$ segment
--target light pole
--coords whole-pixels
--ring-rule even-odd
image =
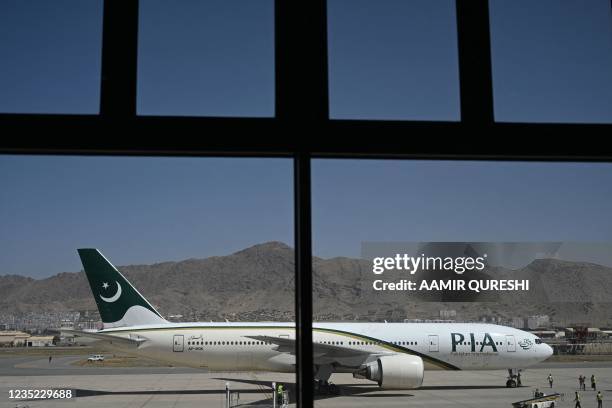
[[[272,398],[272,407],[275,408],[276,408],[276,382],[272,382],[272,391],[273,389]]]

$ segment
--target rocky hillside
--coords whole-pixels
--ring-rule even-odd
[[[374,278],[369,260],[342,258],[314,259],[313,297],[316,320],[400,320],[406,318],[435,318],[441,309],[455,309],[458,319],[471,320],[487,315],[507,318],[537,314],[549,314],[556,323],[586,322],[600,326],[612,326],[612,269],[598,265],[554,260],[538,260],[519,270],[492,268],[479,277],[530,279],[532,283],[530,294],[511,293],[498,297],[495,302],[483,302],[486,298],[473,302],[433,302],[408,292],[373,292],[371,286]],[[294,266],[293,249],[280,242],[270,242],[251,247],[227,256],[143,265],[117,266],[131,282],[166,316],[180,314],[186,319],[215,320],[293,320]],[[41,280],[12,275],[0,276],[0,309],[4,313],[40,312],[95,309],[93,298],[83,272],[59,273]],[[386,281],[396,277],[387,276]]]

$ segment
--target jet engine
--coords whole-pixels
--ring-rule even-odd
[[[424,368],[423,361],[420,357],[411,355],[400,354],[396,355],[379,357],[376,361],[370,363],[363,366],[357,371],[353,373],[353,377],[366,379],[376,381],[381,388],[388,389],[413,389],[421,386],[424,378]]]

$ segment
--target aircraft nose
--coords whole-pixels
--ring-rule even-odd
[[[544,349],[544,356],[545,358],[549,358],[553,353],[553,349],[550,345],[546,344],[542,344]]]

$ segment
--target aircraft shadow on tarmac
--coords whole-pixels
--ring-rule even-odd
[[[504,385],[450,385],[448,386],[423,386],[418,389],[421,390],[475,390],[496,389],[504,389],[508,388]],[[522,388],[527,386],[521,386]]]
[[[210,389],[204,390],[142,390],[120,391],[93,390],[83,389],[72,389],[75,393],[75,397],[90,397],[95,396],[118,395],[167,395],[182,394],[186,395],[193,394],[225,394],[225,389],[211,390]],[[247,394],[262,394],[269,393],[270,391],[255,389],[234,389],[231,391]]]
[[[211,395],[215,394],[222,395],[226,393],[225,389],[212,390],[208,389],[204,390],[142,390],[120,391],[92,390],[88,389],[72,389],[74,398],[116,395]],[[233,391],[245,394],[269,394],[271,390],[259,389],[233,389]],[[40,401],[40,399],[29,399],[21,401],[25,402]],[[270,400],[267,398],[261,401]],[[259,401],[254,404],[260,403]]]
[[[222,395],[226,393],[225,389],[210,390],[212,389],[200,390],[141,390],[119,391],[96,390],[86,389],[73,389],[75,399],[76,398],[119,395]],[[237,392],[241,394],[258,394],[267,395],[266,397],[260,400],[248,403],[251,405],[265,404],[269,405],[271,394],[271,389],[244,389],[232,388],[232,392]],[[27,400],[31,402],[35,400]]]
[[[343,384],[345,385],[337,385],[338,393],[330,394],[315,394],[315,400],[325,399],[339,397],[380,398],[403,398],[412,397],[414,394],[400,393],[379,392],[382,391],[375,385]],[[206,395],[212,395],[216,394],[221,395],[225,394],[226,390],[221,388],[214,390],[209,389],[201,390],[143,390],[115,391],[84,389],[74,389],[75,397],[88,397],[114,395],[195,395],[201,394]],[[261,394],[265,396],[262,400],[251,402],[251,404],[263,404],[269,401],[272,391],[270,381],[264,381],[224,377],[214,379],[235,383],[240,383],[259,386],[258,389],[248,388],[250,389],[231,388],[231,392],[237,392],[241,394]],[[420,387],[419,390],[459,390],[496,389],[507,388],[504,386],[477,385],[455,386],[450,385],[448,386],[428,386]],[[276,384],[283,384],[284,389],[289,391],[291,402],[294,402],[295,390],[295,383],[279,382]]]
[[[325,394],[315,393],[314,398],[317,400],[340,397],[365,397],[387,398],[391,397],[395,398],[408,397],[412,397],[412,394],[402,393],[379,393],[380,389],[375,385],[357,385],[345,384],[343,385],[336,385],[339,393],[327,393]],[[264,387],[268,392],[272,392],[270,381],[264,381],[243,379],[229,378],[225,377],[223,378],[214,378],[219,380],[256,385]],[[289,391],[290,403],[295,402],[295,383],[283,382],[277,382],[277,384],[282,384],[284,389]]]

